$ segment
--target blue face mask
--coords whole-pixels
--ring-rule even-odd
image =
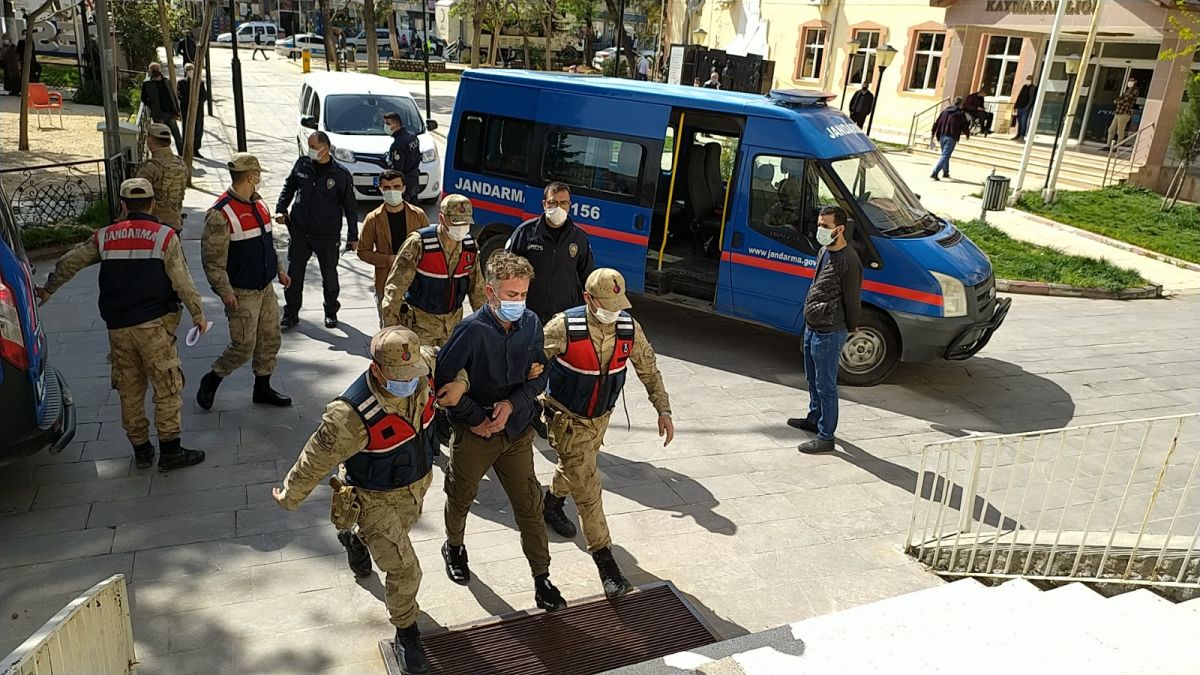
[[[385,380],[384,387],[388,393],[395,397],[406,398],[414,394],[418,387],[420,382],[420,378],[414,378],[410,380]]]
[[[526,301],[505,301],[501,300],[500,306],[496,311],[498,316],[503,320],[509,322],[514,322],[518,320],[523,316],[526,306]]]

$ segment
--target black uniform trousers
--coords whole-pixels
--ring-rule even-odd
[[[324,312],[326,317],[336,317],[340,304],[338,300],[340,289],[338,274],[339,249],[340,241],[333,240],[312,239],[302,234],[292,233],[288,249],[288,274],[291,279],[291,284],[284,292],[285,299],[284,318],[296,319],[302,305],[304,281],[307,265],[311,257],[315,254],[321,274],[324,296]]]
[[[420,176],[419,171],[414,173],[405,175],[404,178],[405,187],[404,196],[405,201],[410,204],[417,204],[418,197],[421,187],[419,182]]]

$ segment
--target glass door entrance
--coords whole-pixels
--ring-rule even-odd
[[[1091,61],[1086,72],[1081,74],[1081,89],[1075,117],[1068,135],[1068,143],[1073,145],[1081,142],[1102,144],[1106,141],[1107,131],[1114,117],[1115,100],[1130,78],[1138,83],[1139,99],[1125,134],[1137,132],[1146,95],[1151,82],[1159,45],[1146,43],[1102,43],[1099,47],[1099,55]],[[1067,55],[1082,53],[1082,43],[1061,42],[1053,60],[1046,95],[1037,128],[1039,141],[1049,142],[1053,139],[1068,99],[1068,78],[1065,67]]]
[[[1107,131],[1114,119],[1115,101],[1130,80],[1136,82],[1139,96],[1132,118],[1125,132],[1128,135],[1137,131],[1146,95],[1154,70],[1123,65],[1113,66],[1101,65],[1091,88],[1093,95],[1084,124],[1083,140],[1101,143],[1106,142]]]

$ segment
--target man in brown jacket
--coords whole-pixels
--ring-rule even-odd
[[[409,234],[429,225],[428,219],[422,209],[404,201],[405,183],[402,174],[389,168],[380,174],[380,189],[385,203],[370,213],[365,219],[360,233],[357,253],[360,259],[374,266],[375,298],[382,328],[381,303],[386,282],[400,248]]]

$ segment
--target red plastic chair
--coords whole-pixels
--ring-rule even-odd
[[[33,108],[38,114],[38,127],[42,128],[41,119],[41,113],[44,109],[48,115],[52,115],[52,110],[58,110],[60,119],[60,128],[65,128],[62,118],[63,99],[60,93],[49,91],[43,83],[29,83],[29,89],[30,103]]]

